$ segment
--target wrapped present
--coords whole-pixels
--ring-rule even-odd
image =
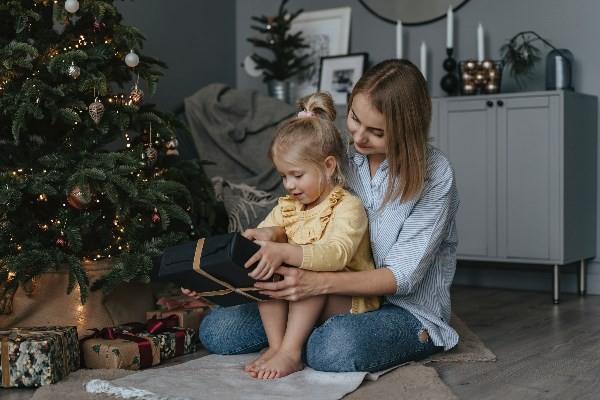
[[[95,330],[94,334],[82,339],[81,344],[84,364],[86,368],[97,369],[125,369],[134,370],[143,369],[160,363],[160,344],[158,338],[146,337],[142,337],[128,333],[116,328],[105,328],[101,330]]]
[[[77,371],[80,367],[80,351],[78,335],[76,326],[40,326],[38,327],[14,328],[15,329],[23,330],[29,332],[44,332],[44,331],[60,333],[66,339],[66,350],[68,362],[68,365],[70,372]]]
[[[250,302],[266,300],[267,296],[258,293],[258,289],[254,287],[255,280],[247,275],[256,265],[248,269],[244,267],[245,262],[260,248],[257,244],[245,238],[238,233],[231,233],[201,239],[195,242],[187,242],[165,249],[161,259],[157,277],[161,280],[172,282],[180,286],[197,292],[203,297],[221,306],[230,306]]]
[[[158,342],[160,349],[161,361],[196,351],[196,339],[195,330],[177,327],[179,321],[177,315],[170,315],[169,317],[163,318],[152,317],[145,323],[133,323],[120,325],[119,328],[134,335],[151,339]]]
[[[161,361],[173,358],[182,355],[191,353],[196,350],[196,339],[195,330],[183,328],[169,328],[171,329],[157,333],[153,333],[143,332],[137,333],[138,336],[150,338],[158,342],[160,349],[160,355]]]
[[[177,316],[177,327],[191,329],[197,332],[201,321],[208,311],[208,308],[199,308],[195,309],[184,309],[168,310],[164,311],[162,310],[151,311],[146,313],[146,318],[147,320],[167,318],[173,316]]]
[[[6,331],[0,331],[0,368],[3,387],[35,387],[58,382],[70,373],[70,363],[67,337],[64,331],[53,330],[47,331],[43,330],[35,331],[30,331],[26,329],[13,329]]]

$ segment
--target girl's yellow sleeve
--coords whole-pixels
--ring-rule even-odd
[[[278,203],[265,218],[256,228],[261,228],[279,226],[283,226],[283,219],[281,209],[281,207]]]
[[[303,261],[300,268],[316,271],[339,271],[344,269],[353,258],[363,238],[368,231],[368,219],[362,203],[357,197],[351,196],[346,196],[341,203],[336,206],[331,220],[330,220],[323,236],[320,240],[312,244],[301,246],[303,250]]]

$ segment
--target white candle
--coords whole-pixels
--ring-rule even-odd
[[[427,78],[427,46],[424,40],[421,44],[420,49],[420,69],[422,73],[426,80]]]
[[[451,4],[448,8],[447,15],[447,39],[446,48],[453,48],[453,12]]]
[[[403,57],[403,40],[402,36],[403,30],[402,21],[398,19],[396,26],[396,58],[398,59],[402,59]]]
[[[483,27],[481,23],[479,23],[477,29],[477,47],[478,61],[483,61],[484,59],[484,32]]]

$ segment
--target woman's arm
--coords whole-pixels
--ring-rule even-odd
[[[282,299],[290,301],[295,301],[313,296],[327,294],[338,294],[352,296],[381,296],[394,294],[396,290],[396,283],[393,273],[387,268],[356,272],[316,272],[296,268],[281,267],[276,271],[284,278],[279,282],[256,282],[255,287],[263,289],[260,293],[268,295],[275,299]]]

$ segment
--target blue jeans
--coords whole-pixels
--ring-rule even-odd
[[[307,365],[316,370],[335,372],[363,371],[376,372],[406,362],[422,359],[444,349],[433,344],[430,338],[423,342],[418,338],[423,328],[417,318],[404,309],[390,304],[384,304],[379,310],[360,314],[348,314],[331,317],[321,325],[315,328],[309,337],[304,350],[303,358]],[[202,344],[210,352],[220,354],[239,354],[257,352],[268,345],[266,336],[256,303],[249,303],[231,307],[214,309],[203,319],[199,333]]]

